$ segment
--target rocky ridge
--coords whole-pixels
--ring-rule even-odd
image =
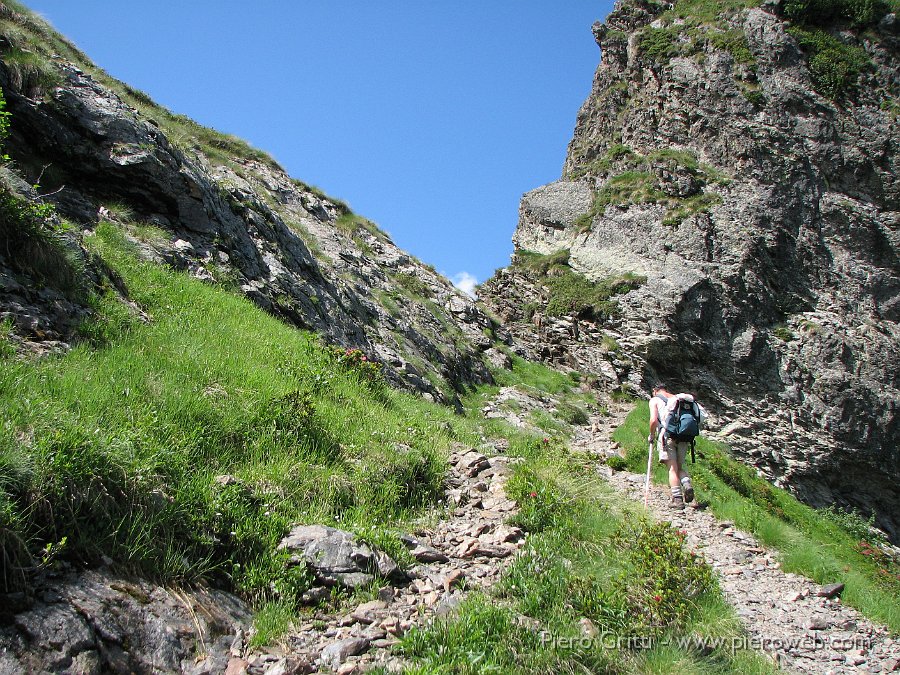
[[[778,1],[732,8],[711,17],[692,15],[700,5],[626,0],[593,32],[603,53],[591,94],[580,111],[561,180],[524,195],[514,242],[517,251],[551,255],[566,251],[570,268],[595,281],[627,271],[646,277],[646,284],[618,297],[618,313],[583,330],[578,316],[553,320],[557,348],[545,348],[550,328],[519,310],[520,288],[547,288],[512,265],[482,287],[481,297],[539,356],[556,363],[607,362],[633,391],[642,393],[658,377],[697,393],[716,410],[724,437],[741,457],[812,505],[838,504],[876,515],[879,525],[896,540],[900,531],[897,481],[900,476],[897,409],[900,356],[897,339],[900,255],[897,149],[898,121],[890,106],[897,96],[898,40],[896,16],[887,13],[864,31],[848,24],[825,26],[830,35],[866,55],[857,83],[835,100],[817,92],[805,51]],[[619,352],[614,359],[604,353],[603,335],[614,339]]]
[[[453,401],[455,386],[491,380],[481,354],[493,344],[499,327],[441,275],[398,248],[385,233],[340,202],[287,175],[272,159],[233,138],[201,127],[152,103],[147,96],[109,78],[42,22],[0,3],[0,83],[11,118],[11,133],[4,146],[26,183],[40,183],[39,194],[29,192],[15,173],[4,167],[6,190],[23,195],[31,204],[53,204],[58,215],[51,218],[57,230],[65,220],[68,254],[88,275],[76,281],[82,292],[101,285],[105,273],[79,245],[81,234],[105,220],[119,223],[137,241],[144,256],[187,271],[193,276],[239,290],[261,307],[295,325],[321,333],[329,342],[363,351],[383,364],[391,382],[443,402]],[[30,273],[25,251],[5,249],[0,255],[0,319],[11,326],[11,337],[21,348],[40,351],[67,348],[92,309],[84,294],[50,284]],[[11,56],[24,49],[35,57],[37,73],[19,65]]]

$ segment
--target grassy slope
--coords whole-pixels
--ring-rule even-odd
[[[0,545],[6,589],[28,583],[18,567],[40,567],[58,556],[89,560],[108,554],[121,565],[170,582],[206,579],[235,588],[257,603],[257,644],[275,638],[290,622],[298,595],[310,584],[304,573],[286,567],[274,547],[293,522],[326,522],[354,530],[402,558],[397,531],[440,493],[444,450],[454,438],[474,445],[490,434],[510,437],[510,453],[526,459],[509,486],[523,506],[518,522],[533,532],[526,553],[508,573],[496,602],[476,595],[453,622],[410,636],[407,651],[428,672],[460,664],[472,651],[485,654],[469,671],[488,672],[492,663],[527,672],[607,666],[625,657],[631,669],[689,664],[695,669],[766,670],[752,655],[701,657],[695,649],[663,647],[632,653],[595,646],[541,644],[537,633],[520,629],[517,615],[530,615],[558,637],[576,637],[582,615],[622,636],[642,630],[662,634],[646,622],[659,618],[679,634],[702,635],[723,616],[726,633],[737,628],[714,588],[682,605],[654,599],[661,592],[642,569],[649,561],[618,555],[623,535],[660,543],[675,555],[686,555],[677,534],[624,516],[620,506],[563,447],[563,430],[554,435],[516,433],[499,422],[481,420],[476,408],[495,388],[470,391],[468,416],[387,389],[361,355],[326,349],[314,336],[281,324],[243,299],[160,266],[138,261],[120,229],[104,223],[86,243],[120,274],[132,300],[152,319],[148,324],[109,297],[98,302],[103,320],[85,328],[95,340],[61,356],[30,361],[6,355],[0,375]],[[572,378],[518,360],[503,384],[526,386],[579,402]],[[458,633],[457,646],[431,653],[445,633]]]
[[[165,580],[217,579],[253,597],[295,596],[307,582],[286,574],[273,549],[290,523],[316,521],[337,524],[384,538],[379,522],[396,522],[440,493],[443,471],[442,451],[454,436],[477,442],[477,431],[449,411],[388,389],[357,354],[332,353],[312,335],[283,325],[239,297],[158,266],[137,262],[119,231],[104,224],[87,243],[121,274],[132,298],[153,320],[145,325],[109,298],[100,302],[105,318],[85,330],[106,346],[79,346],[64,356],[32,361],[7,358],[0,373],[0,545],[4,558],[2,586],[19,587],[25,580],[16,568],[40,562],[35,550],[64,541],[69,555],[89,560],[103,554]],[[214,479],[227,474],[240,479],[224,485]]]
[[[799,502],[787,492],[772,486],[744,465],[730,458],[725,447],[701,438],[698,443],[698,462],[687,467],[698,489],[698,498],[709,502],[711,509],[718,517],[734,521],[737,526],[756,535],[766,545],[780,551],[783,569],[805,575],[822,584],[842,582],[846,587],[841,599],[874,620],[887,625],[895,632],[900,632],[900,567],[881,554],[867,528],[849,518],[835,518],[833,513],[817,511]],[[636,472],[646,471],[646,436],[649,420],[647,405],[638,405],[614,437],[626,451],[629,468]],[[657,463],[653,476],[656,483],[666,483],[665,468]]]

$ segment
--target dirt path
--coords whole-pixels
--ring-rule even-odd
[[[710,511],[693,508],[677,511],[670,506],[668,487],[651,484],[650,510],[657,519],[671,522],[673,526],[686,532],[689,545],[702,554],[716,571],[726,598],[735,609],[747,630],[746,645],[767,652],[784,670],[802,673],[880,673],[900,670],[900,640],[892,638],[884,627],[876,626],[854,609],[841,603],[839,597],[824,597],[825,589],[805,577],[781,571],[776,552],[763,548],[753,536],[736,529],[732,523],[717,520]],[[613,449],[612,432],[624,419],[627,409],[615,409],[609,417],[596,418],[592,431],[580,432],[573,446],[603,456]],[[606,466],[599,466],[600,473],[621,493],[642,503],[644,496],[644,475],[625,472],[610,472]]]

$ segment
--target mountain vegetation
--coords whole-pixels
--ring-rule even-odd
[[[624,0],[594,33],[604,53],[591,94],[581,111],[562,180],[524,196],[512,263],[481,287],[478,304],[397,247],[377,225],[312,185],[288,176],[269,155],[155,104],[147,95],[111,78],[20,3],[1,0],[0,19],[0,670],[138,671],[166,651],[169,671],[283,673],[304,639],[345,635],[391,652],[393,668],[412,673],[777,672],[775,662],[746,645],[746,616],[731,606],[720,562],[704,555],[685,530],[659,519],[614,485],[642,480],[647,463],[647,406],[636,403],[659,376],[695,386],[718,419],[718,439],[701,439],[693,474],[702,509],[750,533],[777,558],[777,569],[837,587],[843,602],[897,634],[900,630],[896,495],[897,252],[896,239],[896,1]],[[331,528],[384,564],[353,586],[322,575],[322,548],[309,557],[285,543],[301,527]],[[136,620],[120,613],[128,602],[172,630],[147,629],[165,646],[145,646]],[[328,646],[301,665],[339,669],[345,656]],[[414,608],[407,618],[385,617],[405,593]],[[160,595],[169,598],[171,614],[156,618]],[[653,483],[666,484],[663,466],[651,468]]]

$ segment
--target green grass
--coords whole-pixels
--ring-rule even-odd
[[[7,560],[27,569],[35,564],[37,550],[65,539],[65,556],[88,561],[107,554],[126,567],[166,581],[210,580],[258,600],[291,600],[310,582],[286,568],[274,548],[292,522],[323,522],[365,532],[372,524],[399,523],[440,496],[444,471],[443,452],[451,436],[480,443],[481,430],[448,410],[393,391],[354,359],[331,352],[312,335],[281,324],[244,299],[152,264],[138,262],[119,229],[104,223],[86,243],[121,276],[132,298],[153,320],[146,325],[108,294],[97,297],[98,319],[84,329],[92,339],[63,356],[34,360],[7,359],[0,375],[0,547]],[[22,586],[28,579],[5,565],[4,587]],[[222,474],[239,479],[224,485],[214,480]]]
[[[577,219],[576,225],[580,232],[589,232],[594,221],[609,205],[626,206],[637,204],[657,204],[669,207],[663,219],[663,225],[676,226],[689,216],[708,211],[722,200],[717,192],[701,192],[688,197],[681,197],[669,194],[663,190],[659,175],[661,164],[670,172],[684,173],[696,179],[701,188],[714,184],[728,184],[728,179],[722,172],[711,166],[701,163],[692,151],[674,148],[657,149],[645,156],[633,151],[622,145],[614,145],[604,156],[578,171],[577,175],[604,174],[616,167],[620,171],[609,177],[595,194],[590,210]]]
[[[684,547],[682,535],[667,525],[649,522],[596,478],[591,463],[569,454],[561,444],[541,442],[522,447],[524,463],[518,465],[506,488],[521,506],[513,522],[531,532],[527,545],[491,594],[475,594],[451,617],[408,633],[400,648],[414,663],[407,673],[492,673],[675,672],[686,663],[693,672],[775,673],[775,669],[761,656],[744,651],[730,652],[731,640],[740,635],[740,625],[732,609],[723,601],[709,568]],[[587,618],[598,632],[592,637],[583,635],[581,625]],[[705,651],[699,647],[706,640],[722,645]]]
[[[707,501],[717,517],[735,522],[737,526],[755,535],[766,545],[778,551],[784,570],[805,575],[822,584],[840,582],[846,585],[841,599],[872,619],[886,625],[895,633],[900,632],[900,565],[881,553],[872,537],[864,539],[858,526],[854,529],[847,524],[855,519],[837,518],[833,513],[817,511],[801,503],[787,492],[771,485],[747,466],[731,458],[725,447],[702,438],[698,442],[698,463],[686,467],[693,477],[699,500]],[[648,405],[637,406],[613,437],[626,451],[629,468],[636,472],[646,471],[647,451]],[[666,483],[666,467],[654,462],[653,478],[656,483]]]
[[[249,642],[250,648],[256,648],[275,643],[290,630],[292,622],[296,612],[292,603],[282,600],[264,602],[254,614],[253,627],[254,632]]]
[[[665,24],[675,18],[683,19],[690,26],[705,25],[719,25],[723,18],[732,16],[746,8],[754,7],[760,5],[760,0],[678,0],[673,8],[660,17]]]
[[[711,0],[679,0],[672,9],[663,13],[659,18],[661,27],[645,27],[639,34],[638,49],[651,61],[659,65],[666,65],[674,56],[698,56],[709,46],[730,53],[736,63],[754,67],[756,63],[743,30],[732,28],[726,19],[745,9],[759,4],[758,0],[729,0],[725,2],[715,2]]]
[[[789,19],[800,23],[824,26],[831,26],[841,23],[848,23],[854,27],[862,27],[870,25],[876,22],[889,12],[896,10],[896,3],[892,3],[881,0],[786,0],[780,8],[782,15]]]

